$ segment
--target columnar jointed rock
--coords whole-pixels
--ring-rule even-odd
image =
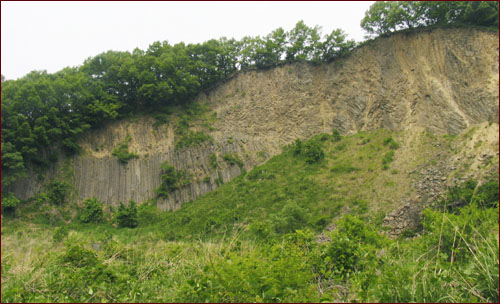
[[[437,29],[396,35],[386,38],[380,38],[356,50],[347,58],[331,63],[316,66],[304,63],[286,65],[266,70],[257,70],[240,73],[214,90],[197,98],[199,102],[206,102],[218,116],[210,133],[214,143],[205,143],[200,146],[176,150],[173,126],[155,128],[151,118],[145,117],[111,123],[102,129],[89,132],[81,141],[85,154],[73,158],[74,185],[80,199],[95,197],[111,204],[132,199],[141,202],[155,196],[154,189],[160,185],[160,164],[166,160],[178,169],[186,170],[194,174],[191,184],[177,191],[159,204],[162,209],[177,208],[184,202],[216,188],[221,179],[225,182],[240,174],[241,168],[226,164],[221,157],[226,153],[237,153],[247,170],[280,152],[282,146],[298,138],[305,138],[320,132],[331,132],[334,128],[344,134],[381,128],[396,129],[409,129],[421,126],[432,132],[456,134],[471,125],[485,121],[498,122],[498,34],[475,29]],[[20,198],[27,198],[40,190],[43,182],[54,176],[62,165],[62,161],[42,182],[37,180],[35,174],[11,187]],[[120,164],[117,158],[111,156],[111,151],[128,133],[131,137],[130,151],[139,154],[140,158],[130,160],[126,165]],[[210,167],[209,157],[213,153],[217,153],[220,167],[216,170]]]

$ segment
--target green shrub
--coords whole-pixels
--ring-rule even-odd
[[[209,233],[213,232],[218,229],[221,225],[221,224],[218,218],[216,217],[209,217],[205,220],[204,229],[205,231]]]
[[[94,266],[98,263],[98,259],[95,253],[91,251],[87,250],[82,247],[78,245],[72,245],[67,249],[65,254],[61,258],[63,263],[66,263],[78,268],[89,266]]]
[[[134,201],[130,201],[128,207],[127,207],[121,202],[115,215],[115,219],[117,222],[119,227],[123,227],[134,228],[138,226],[138,214],[136,204]]]
[[[436,209],[425,209],[422,213],[422,226],[421,235],[407,240],[401,238],[383,249],[388,249],[381,265],[380,274],[367,288],[369,298],[364,301],[391,302],[498,302],[499,296],[498,286],[499,282],[498,241],[498,230],[498,205],[484,205],[474,197],[490,196],[494,198],[498,188],[491,193],[488,186],[483,188],[479,187],[473,198],[472,193],[478,183],[469,181],[460,186],[453,187],[447,195],[447,199],[468,202],[463,206],[457,206],[452,213],[444,212],[440,204]]]
[[[179,302],[285,302],[293,303],[298,302],[319,302],[318,294],[314,286],[314,275],[309,269],[308,251],[309,237],[291,235],[278,244],[267,247],[249,248],[245,250],[238,249],[237,244],[226,249],[224,255],[210,255],[207,263],[191,276],[182,286],[175,300]]]
[[[479,187],[477,192],[474,198],[475,201],[487,207],[493,207],[498,206],[499,202],[499,183],[498,179],[493,179],[483,184]]]
[[[388,146],[389,148],[394,150],[399,148],[399,145],[391,136],[387,138],[383,141],[383,145],[385,146]]]
[[[112,150],[112,155],[118,157],[121,163],[126,164],[131,159],[135,158],[139,158],[140,157],[136,154],[129,152],[128,147],[131,140],[131,139],[130,135],[127,135],[124,141],[120,143],[119,144],[119,145]]]
[[[330,135],[325,133],[321,133],[319,134],[315,136],[314,135],[314,139],[316,139],[320,141],[327,141],[330,137]]]
[[[103,218],[103,216],[102,203],[100,202],[95,198],[91,198],[84,201],[84,207],[81,211],[79,218],[81,222],[86,223],[95,222],[93,223],[98,223],[102,222]]]
[[[76,139],[68,138],[67,138],[62,141],[63,150],[65,151],[66,155],[70,156],[81,152],[81,147],[76,143]]]
[[[246,175],[248,176],[246,176],[248,180],[271,180],[276,179],[276,175],[267,171],[262,168],[256,167],[258,168],[255,168]]]
[[[468,204],[472,202],[474,191],[478,183],[472,180],[467,180],[464,184],[460,185],[456,185],[450,188],[447,194],[446,201],[448,211],[451,211],[458,206],[463,206]],[[444,201],[441,203],[443,204],[446,202]]]
[[[62,182],[55,180],[49,184],[48,189],[48,198],[52,204],[58,205],[62,205],[65,201],[69,188],[69,185],[63,182]]]
[[[241,168],[239,169],[243,169],[243,163],[239,157],[238,156],[238,155],[232,153],[228,153],[224,155],[223,156],[223,160],[227,162],[230,165],[237,165]]]
[[[308,141],[304,146],[304,151],[303,153],[305,157],[305,161],[309,164],[317,163],[323,159],[324,159],[324,153],[319,143],[311,141]]]
[[[289,201],[284,205],[279,213],[275,216],[274,221],[275,228],[276,232],[281,233],[289,233],[301,228],[307,223],[307,218],[309,215],[309,211],[301,207],[294,201]]]
[[[210,154],[209,159],[210,166],[214,169],[218,168],[218,166],[217,157],[215,153],[211,153],[213,154]]]
[[[335,150],[339,152],[345,150],[347,146],[347,144],[346,143],[342,143],[340,144],[339,144],[335,146]]]
[[[377,260],[375,254],[375,250],[380,243],[381,239],[376,232],[358,217],[346,215],[336,223],[337,227],[331,234],[331,240],[327,245],[322,254],[323,265],[321,267],[321,273],[328,276],[332,274],[342,279],[344,279],[352,273],[364,271],[371,271],[375,269],[377,265]]]
[[[145,226],[153,224],[159,222],[161,219],[161,213],[157,207],[153,202],[145,202],[138,206],[138,225],[143,226]]]
[[[301,139],[296,139],[293,145],[292,146],[291,150],[293,154],[293,155],[298,156],[302,154],[303,152],[303,141],[299,140]]]
[[[308,164],[312,164],[321,161],[324,157],[324,153],[322,149],[320,144],[314,140],[310,140],[305,143],[298,139],[297,139],[292,146],[291,151],[296,156],[303,157]]]
[[[20,200],[12,193],[7,193],[9,194],[5,195],[1,198],[1,206],[3,211],[5,211],[5,213],[14,213],[16,208],[20,203]]]
[[[395,151],[391,150],[384,154],[384,155],[382,159],[382,168],[385,170],[389,169],[389,165],[387,165],[393,161],[394,152]]]
[[[269,221],[265,221],[257,220],[250,224],[248,229],[251,235],[255,236],[258,240],[263,241],[265,241],[273,239],[274,235],[274,230],[273,223]]]
[[[339,141],[343,138],[342,137],[338,130],[334,129],[332,133],[332,140],[335,142]]]
[[[69,232],[68,227],[66,226],[62,226],[55,229],[53,235],[53,241],[55,242],[59,242],[61,241],[68,236]]]
[[[313,220],[311,223],[314,228],[319,231],[320,231],[325,228],[328,224],[330,220],[331,219],[327,216],[323,215],[316,218],[313,218]]]
[[[499,201],[499,185],[497,179],[492,179],[477,187],[478,184],[478,183],[472,180],[467,180],[463,185],[459,186],[455,186],[450,189],[447,195],[447,200],[448,204],[454,207],[459,206],[463,206],[473,202],[480,204],[485,207],[489,207],[489,208],[497,206]],[[448,211],[452,211],[452,209],[449,205]],[[474,194],[475,189],[477,188],[477,192]]]
[[[67,249],[65,254],[60,257],[59,263],[55,263],[48,271],[48,277],[45,278],[46,282],[47,294],[50,298],[47,302],[105,302],[109,301],[109,296],[117,292],[117,276],[105,265],[99,260],[95,253],[78,245],[72,245]],[[62,299],[59,301],[53,301],[56,299]]]
[[[182,170],[177,170],[171,165],[166,161],[160,165],[161,171],[161,178],[162,182],[159,188],[156,189],[157,195],[160,197],[169,197],[170,193],[184,186],[189,185],[190,181],[188,177],[186,172]]]
[[[156,113],[152,115],[155,120],[155,124],[154,122],[153,126],[157,127],[164,124],[167,124],[169,120],[169,114],[165,113]]]

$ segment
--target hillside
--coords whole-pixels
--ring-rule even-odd
[[[129,51],[110,50],[87,58],[83,63],[54,72],[33,71],[14,81],[1,76],[1,302],[150,303],[310,303],[352,302],[393,303],[499,303],[499,68],[498,1],[375,1],[366,12],[359,25],[371,39],[357,44],[340,28],[323,35],[321,25],[311,27],[299,20],[292,29],[277,28],[264,36],[223,37],[198,43],[155,41],[146,48]],[[177,32],[183,34],[192,26],[165,17]],[[271,17],[289,10],[266,6]],[[183,20],[189,20],[196,11],[186,5]],[[156,26],[162,37],[174,38],[170,32]],[[353,15],[355,5],[338,3],[331,6],[349,8]],[[103,26],[100,30],[111,38],[118,37]],[[160,3],[159,11],[174,7]],[[254,21],[250,21],[250,29],[257,32]]]
[[[493,134],[498,121],[498,35],[487,31],[467,28],[437,29],[394,34],[389,37],[379,38],[357,49],[348,57],[329,64],[313,65],[305,63],[289,64],[266,70],[249,71],[237,74],[216,88],[197,97],[191,107],[178,109],[162,116],[145,115],[110,123],[99,129],[86,132],[79,143],[83,148],[83,154],[69,158],[59,157],[59,161],[47,171],[29,173],[29,177],[9,187],[19,198],[26,199],[45,189],[54,177],[69,177],[74,200],[79,202],[91,196],[112,205],[131,200],[142,202],[156,197],[155,189],[161,185],[161,165],[165,160],[177,169],[185,170],[191,177],[188,184],[175,191],[167,198],[158,198],[157,205],[161,210],[176,209],[183,203],[215,189],[221,182],[227,182],[241,174],[243,168],[247,170],[266,161],[296,139],[305,139],[322,132],[330,133],[334,129],[345,135],[382,128],[419,134],[425,130],[433,134],[457,134],[484,122],[494,123],[487,133]],[[122,163],[111,152],[128,138],[128,149],[139,156]],[[230,165],[223,157],[230,154],[241,160],[242,166]],[[458,157],[443,159],[447,168],[458,167]],[[467,152],[474,157],[482,156],[478,149]],[[393,200],[393,207],[403,198],[402,194]],[[417,164],[411,164],[406,173],[417,168]],[[499,140],[492,135],[492,146]],[[484,155],[495,155],[495,148]],[[215,154],[216,166],[210,164]],[[409,147],[413,144],[409,141],[405,144]]]
[[[81,223],[87,209],[68,204],[56,208],[39,200],[21,205],[17,217],[2,220],[2,302],[321,302],[494,302],[498,300],[498,158],[498,125],[485,123],[455,136],[409,131],[365,131],[343,137],[337,133],[317,135],[306,141],[296,141],[266,162],[175,211],[161,212],[152,202],[138,206],[138,228],[118,228],[112,219],[120,210],[106,205],[99,223]],[[402,197],[410,200],[396,212],[388,213]],[[448,158],[462,158],[457,168],[447,168]],[[438,193],[447,178],[449,191]],[[97,219],[98,213],[90,213],[92,219]]]

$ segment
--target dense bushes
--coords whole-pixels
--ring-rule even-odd
[[[7,194],[2,196],[1,200],[1,204],[2,210],[9,214],[15,213],[14,212],[15,210],[18,205],[19,205],[20,201],[13,193],[9,193]]]
[[[120,203],[117,211],[115,215],[115,219],[119,227],[123,227],[134,228],[138,226],[138,214],[136,204],[136,202],[132,201],[130,201],[128,206],[125,206],[121,201]]]
[[[67,301],[90,302],[99,301],[110,301],[107,297],[118,279],[115,273],[99,259],[95,253],[78,245],[71,245],[61,257],[59,263],[54,264],[51,275],[47,279],[47,286],[51,293],[49,296],[56,298],[61,295],[64,295]]]
[[[275,216],[274,221],[274,227],[277,232],[281,234],[293,232],[297,229],[299,229],[307,223],[307,216],[309,212],[303,208],[299,206],[296,202],[290,201],[286,202],[280,212]]]
[[[364,272],[365,274],[372,275],[377,266],[376,250],[382,243],[383,238],[374,231],[372,227],[357,217],[346,215],[341,220],[336,223],[337,229],[332,232],[331,237],[331,241],[325,246],[321,255],[322,262],[320,265],[320,273],[324,276],[332,275],[341,279],[346,279],[354,273]]]
[[[492,179],[479,186],[477,193],[474,197],[474,201],[478,204],[485,207],[498,207],[499,201],[499,183],[498,179]]]
[[[324,153],[321,148],[321,144],[314,140],[310,140],[304,143],[302,140],[297,139],[292,147],[292,151],[294,155],[302,157],[308,164],[311,164],[319,162],[324,158]]]
[[[52,204],[58,205],[62,205],[65,201],[67,195],[69,191],[69,186],[67,183],[56,180],[53,180],[48,186],[48,198]]]
[[[80,221],[84,223],[88,223],[92,222],[97,223],[101,222],[103,220],[103,216],[102,203],[100,202],[95,198],[93,198],[85,200],[83,209],[81,211],[79,217]]]
[[[313,242],[313,235],[309,232],[298,231],[283,238],[282,243],[256,248],[239,248],[235,245],[230,245],[219,255],[210,255],[208,263],[182,286],[176,300],[182,302],[314,302],[320,299],[314,285],[314,276],[311,271],[311,251],[309,247]]]

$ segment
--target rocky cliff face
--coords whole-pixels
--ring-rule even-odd
[[[237,166],[226,163],[221,156],[233,152],[243,161],[245,169],[249,169],[281,151],[281,147],[298,138],[306,138],[317,133],[338,130],[344,134],[380,128],[403,130],[423,128],[430,132],[456,134],[476,124],[487,121],[497,124],[499,119],[498,102],[499,97],[498,34],[474,29],[436,29],[409,33],[402,33],[375,40],[358,49],[348,58],[317,66],[301,63],[286,65],[271,69],[240,73],[210,92],[199,96],[196,101],[207,105],[218,116],[209,132],[214,140],[195,147],[175,149],[176,136],[173,123],[155,128],[152,117],[142,117],[110,123],[104,128],[88,132],[80,141],[85,153],[70,159],[62,160],[46,173],[43,180],[34,175],[15,184],[12,189],[19,197],[26,198],[40,191],[47,180],[61,173],[64,161],[73,178],[76,198],[96,197],[107,203],[116,205],[120,201],[134,200],[140,202],[155,197],[154,189],[160,185],[160,164],[165,161],[192,174],[191,183],[157,204],[162,209],[176,209],[182,203],[214,189],[221,180],[225,182],[240,174],[242,170]],[[131,138],[129,149],[141,156],[124,165],[110,153],[128,134]],[[210,164],[210,154],[217,154],[218,168],[214,169]],[[202,130],[202,121],[192,128]]]

